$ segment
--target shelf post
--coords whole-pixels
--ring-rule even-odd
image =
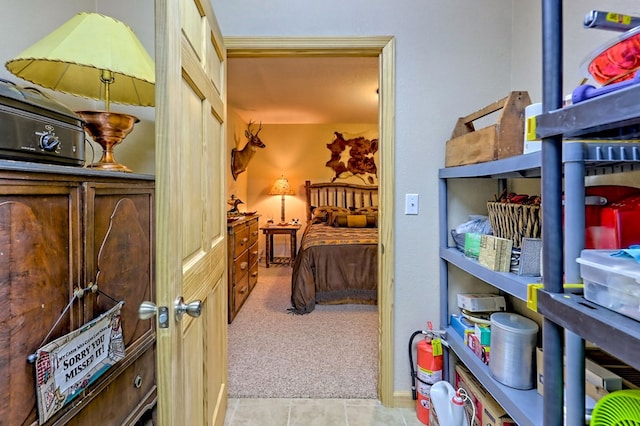
[[[562,218],[562,135],[542,139],[542,209],[543,219],[542,223],[543,255],[543,280],[545,291],[559,293],[563,291],[563,243]],[[562,0],[542,0],[543,84],[543,113],[560,108],[562,103]],[[544,408],[543,420],[544,426],[562,426],[564,414],[563,405],[563,368],[562,327],[545,318],[543,322],[543,338],[545,389],[543,398]]]
[[[585,178],[584,162],[566,161],[564,165],[565,193],[564,212],[565,218],[572,218],[566,225],[566,233],[574,238],[566,238],[564,242],[564,275],[566,283],[582,283],[579,266],[575,259],[579,257],[585,244],[584,232],[586,228],[585,211],[585,190],[584,186]],[[585,378],[584,341],[579,335],[565,329],[565,350],[567,362],[565,367],[566,371],[566,381],[570,384],[579,384],[578,386],[566,385],[566,425],[571,426],[584,425],[585,402],[584,389]]]
[[[448,192],[447,179],[439,178],[439,198],[440,214],[438,222],[439,224],[439,245],[441,249],[448,247],[449,236],[448,223]],[[439,258],[440,296],[439,300],[440,312],[440,324],[439,328],[442,330],[447,329],[449,316],[448,301],[448,263],[443,259]],[[454,376],[454,363],[450,362],[450,354],[449,349],[445,348],[443,360],[444,361],[443,370],[445,380],[450,381]]]

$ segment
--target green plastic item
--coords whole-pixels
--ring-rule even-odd
[[[640,390],[634,390],[626,389],[612,392],[600,399],[593,409],[590,426],[640,426]]]
[[[478,233],[466,233],[465,235],[464,252],[465,256],[473,258],[478,260],[480,250],[480,246],[482,234]]]

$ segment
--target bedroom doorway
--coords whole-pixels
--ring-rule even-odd
[[[379,97],[378,110],[379,114],[378,133],[380,141],[379,168],[379,212],[378,279],[378,399],[386,406],[395,406],[393,390],[394,362],[393,353],[393,276],[394,241],[393,234],[394,211],[393,206],[394,193],[393,178],[394,150],[395,70],[395,41],[393,37],[319,38],[257,38],[229,37],[225,38],[228,58],[301,57],[338,57],[342,56],[359,57],[379,57]]]

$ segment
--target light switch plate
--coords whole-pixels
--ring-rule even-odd
[[[405,207],[405,214],[408,215],[417,215],[419,212],[419,194],[406,194]]]

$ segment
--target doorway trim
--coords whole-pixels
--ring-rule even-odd
[[[394,261],[394,175],[395,131],[395,38],[391,36],[369,37],[224,37],[228,58],[250,57],[254,58],[269,57],[334,57],[338,56],[379,57],[379,136],[380,142],[379,211],[378,280],[378,398],[384,406],[394,406],[394,355],[393,351]]]

